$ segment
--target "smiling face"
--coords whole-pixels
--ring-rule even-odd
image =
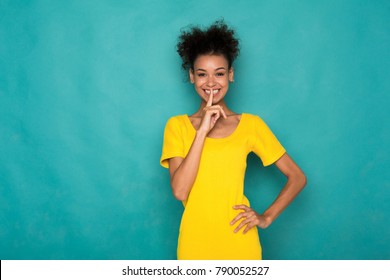
[[[189,70],[190,78],[191,82],[194,83],[195,89],[199,95],[206,103],[209,98],[209,94],[213,94],[213,104],[217,104],[223,99],[226,94],[228,90],[229,85],[229,81],[232,82],[234,73],[232,66],[229,70],[228,62],[224,56],[220,55],[201,55],[197,57],[194,63],[194,68]]]

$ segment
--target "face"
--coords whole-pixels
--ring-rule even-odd
[[[192,83],[193,83],[198,94],[206,103],[209,98],[210,94],[213,94],[213,103],[215,104],[222,100],[226,94],[228,90],[229,85],[229,81],[232,82],[234,73],[232,66],[229,70],[228,62],[224,56],[220,55],[201,55],[197,57],[194,63],[194,69],[190,69],[190,79]]]

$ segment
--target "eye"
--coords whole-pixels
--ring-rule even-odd
[[[217,75],[216,76],[218,77],[222,77],[226,74],[223,72],[219,72],[215,74]]]
[[[204,73],[198,73],[198,75],[197,73],[198,77],[206,77],[206,74]]]

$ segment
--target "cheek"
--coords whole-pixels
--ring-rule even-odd
[[[228,79],[226,78],[222,79],[219,81],[219,83],[220,85],[224,87],[228,87],[229,83]]]
[[[207,78],[203,77],[196,77],[194,78],[195,84],[200,85],[205,84],[203,83],[207,82]]]
[[[199,83],[199,80],[197,83],[195,80],[194,86],[195,90],[199,93],[203,93],[203,91],[202,87],[203,83]]]
[[[199,79],[199,78],[195,80],[194,84],[195,88],[199,88],[203,87],[206,82],[204,79]]]

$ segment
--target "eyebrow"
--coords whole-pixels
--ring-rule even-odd
[[[221,70],[226,70],[226,68],[224,67],[220,67],[214,70],[216,71],[220,70],[223,69]],[[199,68],[197,69],[195,70],[197,71],[201,71],[208,72],[204,69]]]

